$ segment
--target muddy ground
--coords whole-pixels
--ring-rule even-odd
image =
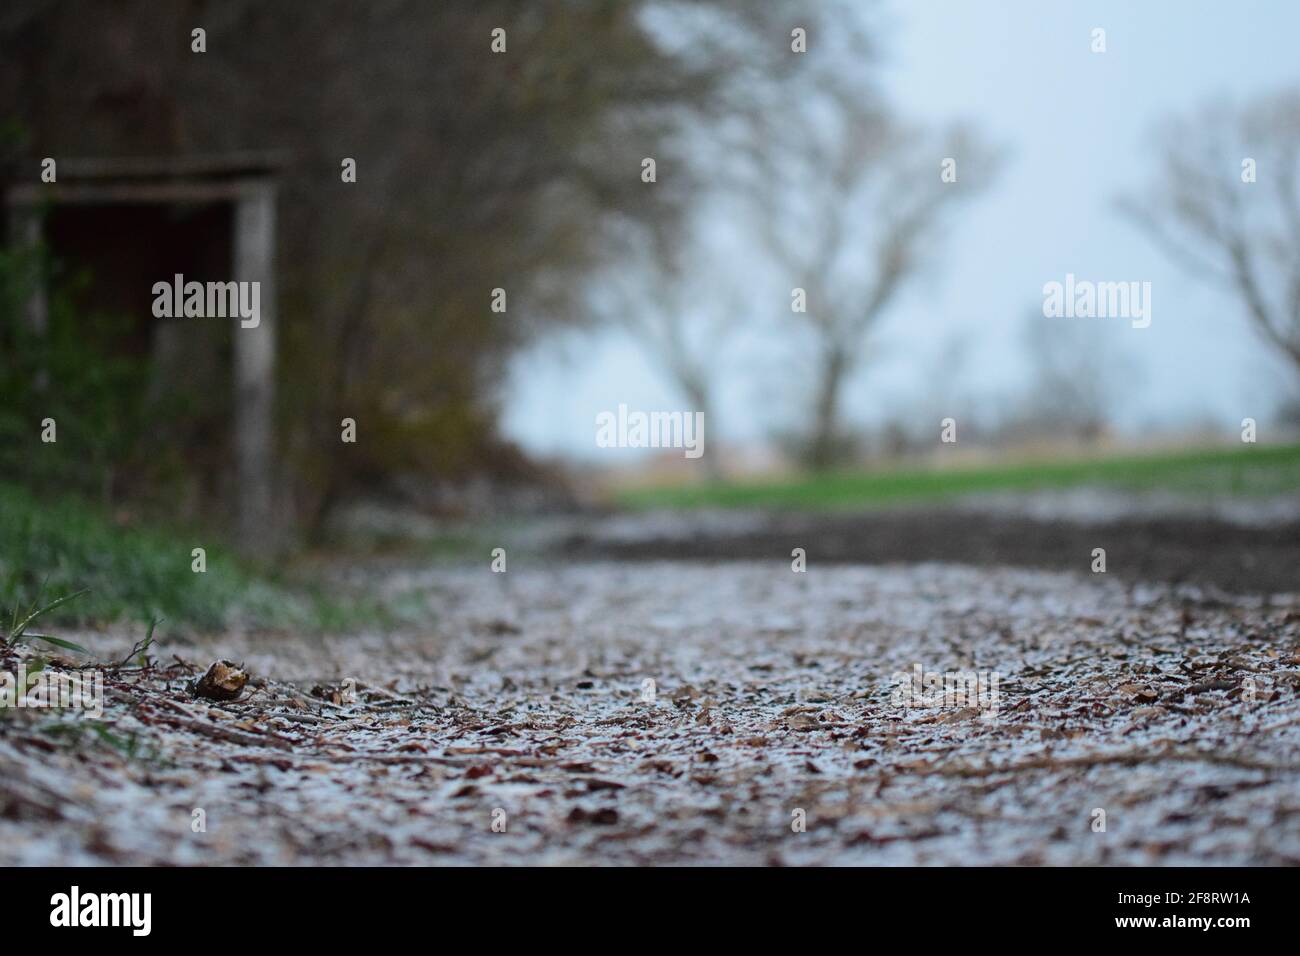
[[[253,633],[166,640],[151,667],[108,672],[107,738],[47,712],[21,711],[0,721],[0,865],[56,863],[511,864],[1300,864],[1300,538],[1295,529],[1187,521],[1175,531],[1158,523],[1007,527],[986,514],[963,526],[890,517],[814,519],[800,527],[714,528],[712,535],[565,531],[560,554],[519,554],[500,575],[488,567],[347,568],[387,596],[417,595],[430,610],[427,627],[322,639]],[[237,702],[195,700],[188,688],[195,674],[218,656],[240,661],[254,677]],[[927,673],[977,672],[986,693],[916,701],[900,691],[917,664]],[[133,634],[72,634],[104,658],[120,658]],[[1109,572],[1089,573],[1089,553],[1107,547]],[[807,548],[807,572],[792,571],[789,550]]]
[[[963,564],[1090,571],[1094,548],[1106,550],[1107,573],[1130,582],[1157,581],[1241,594],[1300,593],[1300,514],[1274,507],[1212,517],[1191,517],[1177,513],[1119,514],[1094,521],[1038,516],[1028,507],[994,511],[957,506],[855,514],[793,512],[782,515],[706,515],[701,523],[679,514],[669,523],[654,515],[577,527],[556,542],[568,559],[677,560],[773,559],[802,547],[815,562],[865,564],[939,561]]]

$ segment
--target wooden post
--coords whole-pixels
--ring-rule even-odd
[[[235,442],[237,461],[237,522],[240,549],[249,556],[266,557],[276,552],[281,527],[277,519],[275,505],[275,299],[275,186],[271,182],[251,182],[235,204],[233,263],[236,281],[260,283],[260,320],[257,326],[244,328],[238,320],[233,324],[234,351]]]

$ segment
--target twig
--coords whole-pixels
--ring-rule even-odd
[[[259,735],[234,730],[192,717],[175,717],[161,713],[145,705],[148,716],[164,723],[193,731],[225,742],[249,746],[268,746],[283,750],[292,750],[294,745],[289,739],[269,732]],[[187,713],[173,702],[163,700],[181,713]]]

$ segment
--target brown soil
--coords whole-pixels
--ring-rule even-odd
[[[1087,524],[941,509],[852,515],[792,514],[774,516],[762,529],[731,532],[710,529],[691,536],[649,537],[621,542],[575,532],[561,545],[567,559],[672,560],[787,560],[793,548],[804,547],[810,563],[863,564],[941,562],[1090,572],[1093,548],[1105,548],[1108,575],[1129,582],[1151,581],[1194,585],[1236,594],[1300,593],[1300,522],[1255,529],[1220,521],[1177,518],[1131,519]]]

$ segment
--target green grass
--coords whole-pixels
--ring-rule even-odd
[[[1256,446],[1086,460],[1062,460],[940,469],[906,469],[861,473],[840,473],[795,477],[788,480],[651,487],[628,490],[619,495],[618,502],[628,508],[695,508],[842,509],[869,508],[898,503],[940,501],[970,494],[1097,486],[1142,491],[1158,490],[1195,495],[1268,495],[1300,492],[1300,445]]]
[[[268,577],[245,566],[204,535],[117,526],[96,509],[74,499],[45,500],[20,487],[0,481],[0,607],[8,617],[10,608],[45,604],[86,588],[87,592],[50,610],[41,620],[42,624],[101,626],[129,619],[145,623],[161,618],[167,631],[203,632],[220,630],[235,624],[268,629],[296,629],[316,632],[348,630],[366,623],[389,623],[385,610],[367,602]],[[191,549],[205,547],[206,572],[193,572]]]

